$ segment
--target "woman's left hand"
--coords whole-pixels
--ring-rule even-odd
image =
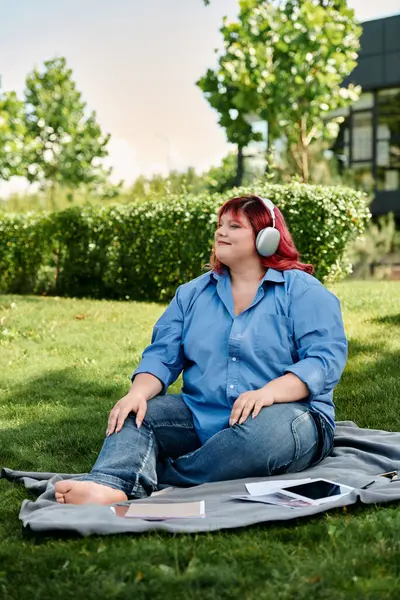
[[[271,391],[266,388],[262,388],[257,390],[245,392],[238,397],[233,405],[229,421],[229,425],[232,426],[237,423],[241,424],[247,419],[251,412],[254,419],[257,416],[263,407],[270,406],[274,403],[274,398],[271,393]]]

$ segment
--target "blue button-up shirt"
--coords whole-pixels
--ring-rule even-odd
[[[311,409],[319,412],[334,427],[333,389],[338,382],[345,365],[347,356],[347,343],[338,299],[313,276],[296,269],[283,271],[269,269],[260,282],[253,303],[239,315],[235,315],[230,275],[227,269],[220,275],[210,271],[178,287],[175,296],[154,327],[151,343],[144,351],[141,361],[132,376],[132,381],[138,373],[151,373],[163,383],[163,395],[183,370],[183,384],[181,396],[192,412],[196,431],[202,443],[227,426],[233,404],[241,393],[261,388],[268,382],[289,372],[296,374],[308,387],[310,394],[304,401],[309,403]]]

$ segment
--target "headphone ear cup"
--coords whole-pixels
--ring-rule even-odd
[[[280,241],[280,232],[276,228],[268,227],[261,230],[258,234],[256,240],[256,249],[260,255],[266,257],[271,256],[277,251]]]

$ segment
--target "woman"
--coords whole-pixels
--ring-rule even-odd
[[[333,444],[334,430],[333,390],[344,368],[347,356],[347,346],[338,299],[312,276],[313,266],[299,263],[299,256],[280,211],[268,200],[251,195],[228,200],[219,211],[210,271],[178,288],[174,298],[155,325],[151,341],[132,377],[132,388],[110,411],[105,443],[89,475],[56,483],[56,500],[61,503],[90,503],[110,504],[149,495],[161,485],[189,486],[208,482],[249,477],[260,477],[300,471],[317,463],[328,454]],[[183,386],[180,395],[167,394],[167,390],[183,370]]]

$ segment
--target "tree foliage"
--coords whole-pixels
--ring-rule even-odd
[[[314,140],[331,138],[337,131],[337,124],[329,117],[329,113],[358,99],[361,89],[350,84],[344,87],[343,82],[355,67],[361,29],[354,17],[354,11],[348,8],[346,0],[282,0],[275,2],[256,0],[240,0],[240,9],[237,22],[228,22],[226,18],[220,31],[223,36],[225,49],[218,61],[218,66],[215,70],[209,69],[198,83],[210,103],[220,114],[220,124],[225,128],[229,141],[250,142],[250,136],[245,119],[246,115],[254,115],[269,122],[269,143],[283,137],[295,161],[298,173],[303,181],[309,181],[309,147]]]
[[[23,174],[24,156],[24,140],[26,128],[25,129],[23,103],[19,101],[14,91],[9,93],[0,94],[0,179],[7,180],[11,177]]]
[[[215,193],[215,192],[222,193],[235,187],[237,179],[237,153],[231,150],[227,155],[222,158],[220,164],[211,167],[202,173],[198,174],[193,167],[189,167],[185,172],[172,171],[166,176],[156,174],[148,178],[143,175],[141,175],[136,179],[125,198],[136,203],[143,200],[169,201],[171,197],[188,193],[198,195],[206,192]],[[250,170],[246,172],[246,176],[243,183],[248,184],[257,179],[257,174]]]
[[[75,188],[82,184],[98,184],[105,181],[108,174],[101,165],[101,159],[108,155],[107,146],[110,136],[103,134],[96,120],[95,112],[88,113],[86,106],[72,78],[72,70],[67,67],[65,58],[58,58],[44,62],[44,72],[35,68],[26,80],[25,102],[26,110],[26,147],[28,155],[28,166],[25,174],[30,182],[39,182],[44,186],[49,185],[54,194],[56,183],[66,187]]]

